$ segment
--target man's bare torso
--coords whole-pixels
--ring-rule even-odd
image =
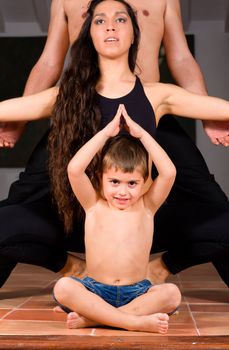
[[[166,0],[128,0],[128,2],[137,12],[137,17],[141,32],[141,38],[137,63],[139,68],[136,72],[140,75],[142,80],[147,81],[159,81],[159,70],[158,61],[159,51],[164,32],[164,16],[166,8]],[[64,9],[68,25],[70,43],[73,43],[78,35],[85,17],[86,9],[87,11],[88,0],[64,0]]]

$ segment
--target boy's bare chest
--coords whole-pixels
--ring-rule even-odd
[[[111,256],[116,256],[116,258],[121,259],[128,253],[129,258],[137,256],[143,252],[148,252],[152,244],[153,234],[153,217],[142,212],[113,211],[105,210],[103,212],[95,213],[88,217],[86,215],[85,228],[85,235],[86,251],[88,256],[94,253],[92,247],[96,247],[97,251],[100,251],[107,259]]]
[[[131,235],[132,237],[136,235],[136,236],[149,233],[152,234],[153,220],[153,216],[144,210],[133,210],[129,211],[121,210],[114,210],[109,208],[103,207],[103,209],[100,208],[87,215],[85,225],[86,232],[95,232],[99,235],[104,235],[107,237],[112,237],[116,236],[118,240],[118,235],[122,239]]]

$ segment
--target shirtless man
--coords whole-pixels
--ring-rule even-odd
[[[219,241],[219,226],[221,231],[226,228],[229,218],[229,206],[225,195],[211,177],[200,153],[182,131],[174,119],[165,117],[158,129],[158,140],[172,159],[178,170],[178,175],[174,188],[168,200],[169,210],[166,205],[158,214],[158,223],[156,219],[154,251],[167,251],[162,257],[152,262],[149,269],[150,274],[156,282],[163,282],[169,274],[178,272],[183,269],[196,264],[212,261],[225,282],[229,284],[228,267],[228,250],[228,236],[227,232],[220,232],[222,245]],[[148,0],[129,0],[130,4],[137,10],[138,19],[142,34],[138,59],[138,67],[136,71],[144,81],[158,81],[160,77],[158,59],[161,42],[164,44],[168,65],[173,76],[178,85],[196,93],[207,94],[204,80],[198,65],[189,51],[182,26],[179,0],[162,0],[158,1]],[[63,248],[63,234],[56,213],[50,227],[44,228],[48,220],[42,218],[42,232],[45,232],[44,237],[37,237],[25,218],[24,228],[8,228],[9,218],[20,210],[22,183],[33,192],[34,188],[30,175],[37,172],[36,153],[42,155],[40,167],[44,172],[46,167],[45,146],[45,139],[40,147],[39,146],[18,182],[12,185],[9,198],[0,204],[0,225],[4,225],[4,231],[7,237],[0,238],[3,243],[6,238],[8,242],[16,236],[19,243],[21,230],[28,241],[39,242],[41,250],[39,257],[35,254],[31,260],[31,246],[27,254],[22,257],[9,252],[8,245],[3,261],[0,253],[1,269],[5,281],[17,262],[26,262],[44,266],[52,270],[65,272],[78,269],[77,261],[66,263],[66,251],[61,255]],[[78,35],[85,16],[88,0],[52,0],[50,22],[47,41],[43,53],[32,70],[25,88],[25,94],[32,94],[54,85],[60,77],[68,47]],[[206,132],[213,143],[227,145],[229,141],[228,123],[220,124],[211,122],[204,125]],[[8,124],[0,130],[0,145],[6,147],[13,147],[23,130],[24,125]],[[36,192],[36,201],[44,202],[43,193],[45,185],[49,194],[49,181],[38,178],[42,186]],[[48,248],[58,252],[59,261],[55,256],[56,265],[50,263],[50,251],[42,253],[42,243],[46,244],[48,239]],[[203,216],[206,224],[202,230],[195,223],[195,218],[199,210]],[[205,185],[202,193],[198,182],[192,182],[193,175]],[[24,202],[31,207],[31,194],[27,190],[28,196]],[[163,215],[170,217],[169,227],[165,227],[168,221]],[[49,203],[50,199],[45,198],[46,211]],[[208,202],[212,204],[206,209],[204,204]],[[35,217],[37,209],[33,199]],[[181,206],[177,218],[177,205]],[[209,226],[213,231],[209,237]],[[207,249],[210,241],[211,249]],[[76,241],[79,242],[79,232]],[[200,244],[205,244],[205,250]],[[43,261],[38,261],[42,255]],[[40,222],[35,226],[38,229]],[[24,218],[27,214],[23,212]]]

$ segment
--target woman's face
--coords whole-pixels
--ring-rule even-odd
[[[103,57],[112,58],[116,58],[124,54],[128,54],[130,46],[133,41],[134,36],[132,23],[125,6],[121,3],[117,1],[111,0],[105,0],[98,5],[95,9],[94,14],[92,19],[91,28],[90,32],[94,46],[99,56]]]

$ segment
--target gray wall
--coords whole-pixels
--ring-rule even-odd
[[[17,180],[19,172],[24,169],[18,168],[0,168],[0,180],[1,178],[0,185],[0,200],[5,198],[7,197],[10,184],[16,180]]]

